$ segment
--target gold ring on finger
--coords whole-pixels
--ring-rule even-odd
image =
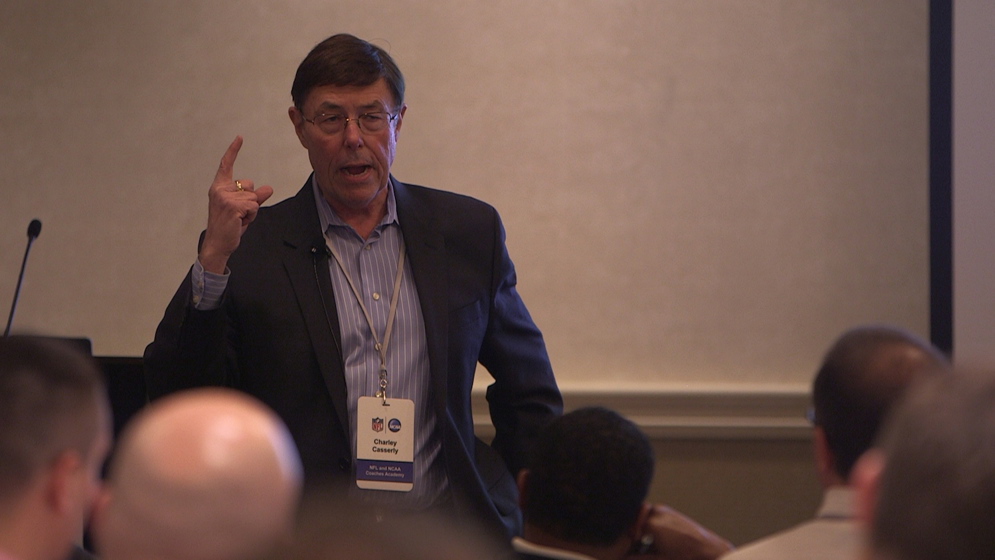
[[[245,190],[243,188],[240,180],[236,180],[235,182],[237,190],[241,192],[241,191]]]

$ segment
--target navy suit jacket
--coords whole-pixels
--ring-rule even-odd
[[[521,523],[513,474],[524,466],[528,444],[541,426],[562,412],[562,403],[542,337],[517,292],[515,271],[505,246],[503,227],[495,208],[470,197],[398,182],[392,178],[398,216],[425,322],[431,378],[431,400],[438,416],[444,459],[457,512],[475,515],[485,523],[500,522],[509,534],[518,534]],[[189,273],[168,306],[144,358],[150,398],[193,386],[224,385],[244,390],[271,406],[287,424],[300,451],[307,481],[353,483],[353,463],[341,340],[324,241],[309,180],[296,196],[260,210],[229,262],[230,278],[219,310],[199,311],[193,308]],[[495,379],[486,391],[495,436],[489,446],[474,436],[470,395],[478,360]]]

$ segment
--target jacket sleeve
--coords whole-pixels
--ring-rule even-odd
[[[504,227],[494,211],[492,293],[485,336],[481,350],[480,362],[493,376],[495,382],[488,387],[486,396],[495,433],[491,446],[500,453],[513,475],[526,465],[530,445],[540,429],[548,422],[562,413],[563,405],[542,335],[529,313],[516,288],[517,280],[516,273],[506,247]]]
[[[212,385],[230,385],[232,381],[229,364],[230,332],[223,298],[221,308],[208,311],[200,311],[194,308],[192,301],[192,280],[189,272],[169,303],[155,333],[155,339],[145,348],[144,357],[145,378],[149,398],[154,399],[169,393],[188,388]]]

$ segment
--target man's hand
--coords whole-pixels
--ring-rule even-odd
[[[205,237],[200,250],[199,259],[205,270],[223,275],[229,257],[237,249],[242,235],[256,216],[260,207],[273,193],[271,186],[265,186],[255,189],[252,181],[247,179],[235,180],[233,176],[233,166],[243,142],[242,136],[237,136],[224,154],[208,194],[209,201],[208,222]]]
[[[654,560],[715,560],[733,549],[732,545],[725,539],[702,526],[690,518],[671,508],[663,505],[653,505],[643,528],[642,535],[652,537],[652,544],[646,554],[630,555],[629,559]]]

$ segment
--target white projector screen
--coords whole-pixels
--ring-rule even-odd
[[[408,79],[408,108],[393,173],[401,180],[474,195],[495,205],[504,218],[521,293],[546,337],[561,386],[599,388],[804,391],[825,348],[841,330],[858,323],[882,320],[928,334],[928,5],[927,1],[758,0],[497,0],[492,2],[385,0],[323,2],[262,0],[69,2],[14,0],[0,4],[0,298],[13,293],[30,219],[41,218],[44,228],[33,248],[13,330],[92,338],[96,355],[140,356],[173,292],[196,255],[196,238],[206,222],[206,192],[221,154],[237,134],[246,137],[235,174],[276,188],[275,200],[291,196],[304,183],[310,168],[287,117],[290,84],[297,64],[314,44],[334,32],[349,32],[383,45],[396,59]]]

